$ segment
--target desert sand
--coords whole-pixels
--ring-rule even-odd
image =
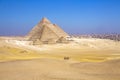
[[[0,80],[120,80],[120,42],[118,41],[109,40],[105,39],[97,39],[93,38],[85,39],[73,38],[74,41],[70,43],[62,44],[55,44],[35,45],[30,45],[30,41],[24,41],[10,38],[6,37],[0,37]],[[68,57],[68,60],[63,58]]]

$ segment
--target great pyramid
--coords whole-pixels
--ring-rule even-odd
[[[28,37],[28,40],[32,41],[37,44],[42,43],[53,43],[62,42],[60,43],[65,42],[68,40],[66,40],[69,35],[65,32],[58,26],[56,24],[52,24],[47,18],[44,18],[34,27],[33,28],[29,33],[27,37]]]

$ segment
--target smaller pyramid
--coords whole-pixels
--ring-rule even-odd
[[[42,20],[34,27],[33,28],[29,33],[27,37],[29,38],[27,39],[36,43],[37,41],[37,44],[42,43],[53,43],[62,42],[66,42],[66,39],[69,35],[65,32],[58,26],[56,24],[52,24],[47,18],[42,18]]]

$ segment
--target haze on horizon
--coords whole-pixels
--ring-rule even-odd
[[[43,17],[47,17],[51,22],[56,24],[58,25],[69,34],[89,34],[94,33],[98,34],[109,33],[120,33],[120,0],[0,0],[0,35],[24,35],[28,33],[42,18]]]

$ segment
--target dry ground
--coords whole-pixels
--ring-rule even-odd
[[[0,38],[0,80],[120,80],[120,42],[116,42],[111,40],[91,39],[74,39],[75,41],[69,44],[65,44],[39,45],[35,46],[31,45],[28,45],[28,42],[24,41],[12,40],[7,40],[7,38]],[[64,57],[69,57],[69,60],[64,60]]]

